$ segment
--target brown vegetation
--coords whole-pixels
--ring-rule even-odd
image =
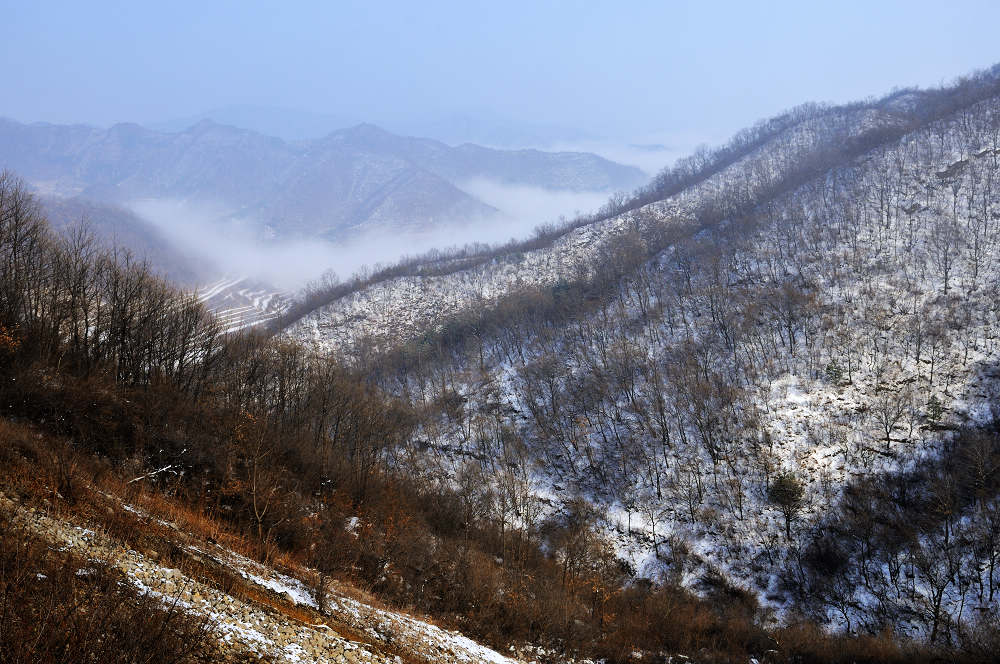
[[[181,607],[139,593],[129,585],[121,583],[120,576],[110,568],[94,562],[75,559],[71,554],[54,551],[0,515],[0,662],[24,664],[43,662],[71,664],[78,663],[137,664],[143,662],[160,662],[182,664],[212,661],[216,657],[206,622],[187,615]]]

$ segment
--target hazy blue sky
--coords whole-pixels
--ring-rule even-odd
[[[637,137],[657,132],[715,138],[780,110],[807,100],[843,101],[882,93],[896,85],[934,85],[1000,60],[996,30],[1000,22],[1000,1],[992,1],[688,2],[415,1],[411,2],[190,2],[0,1],[0,62],[5,73],[0,114],[25,121],[112,123],[116,121],[168,119],[231,104],[279,106],[363,118],[390,126],[407,116],[426,118],[483,109],[524,121],[550,122],[614,137]]]

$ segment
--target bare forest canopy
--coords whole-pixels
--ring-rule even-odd
[[[996,434],[1000,275],[1000,81],[996,68],[935,91],[900,90],[880,100],[835,108],[804,107],[740,135],[731,145],[665,172],[650,189],[526,244],[419,259],[326,291],[336,296],[282,333],[316,347],[337,348],[377,387],[423,409],[415,430],[433,466],[446,475],[469,465],[491,469],[498,486],[516,481],[554,512],[580,497],[600,507],[619,554],[641,575],[667,574],[699,589],[719,575],[752,591],[779,622],[801,614],[831,628],[853,633],[882,633],[969,649],[995,624],[998,608],[998,511],[1000,446]],[[513,500],[502,522],[523,524],[525,509]]]

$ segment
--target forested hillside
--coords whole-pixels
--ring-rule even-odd
[[[664,174],[649,189],[532,244],[482,253],[402,266],[403,274],[355,288],[288,329],[290,335],[322,347],[354,350],[355,362],[382,388],[414,404],[420,415],[416,435],[432,474],[461,474],[471,467],[492,477],[492,489],[509,495],[496,520],[529,531],[581,500],[600,506],[605,530],[617,534],[617,551],[640,575],[667,576],[702,592],[720,577],[755,594],[780,623],[804,614],[834,629],[864,633],[891,632],[936,643],[965,644],[997,620],[999,448],[995,431],[1000,133],[1000,90],[996,69],[936,91],[901,91],[877,101],[837,108],[806,107],[745,132],[722,150],[700,155]]]
[[[997,405],[1000,229],[1000,70],[995,68],[938,90],[903,92],[846,107],[805,106],[742,132],[723,148],[699,153],[660,175],[649,187],[525,243],[438,253],[316,289],[274,323],[273,334],[238,329],[122,251],[106,247],[86,232],[55,234],[27,186],[9,172],[0,179],[0,526],[0,638],[15,662],[78,654],[76,661],[135,661],[126,639],[90,638],[108,624],[119,637],[133,623],[145,652],[176,661],[269,657],[278,661],[661,662],[855,662],[992,661],[1000,638],[1000,409]],[[56,615],[46,597],[84,597]],[[38,616],[65,615],[64,630]]]
[[[462,189],[467,179],[479,177],[506,184],[518,184],[559,191],[602,191],[635,186],[646,178],[640,170],[585,153],[498,150],[467,144],[453,148],[433,140],[398,136],[369,124],[336,131],[321,139],[290,142],[205,120],[176,133],[162,133],[124,122],[107,129],[73,125],[23,124],[0,118],[0,161],[45,194],[79,197],[126,205],[147,198],[196,203],[206,208],[202,215],[215,222],[230,222],[268,239],[308,238],[349,239],[370,230],[425,231],[447,223],[503,222],[496,209]]]

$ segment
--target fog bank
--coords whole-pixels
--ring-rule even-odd
[[[476,178],[458,184],[467,192],[500,210],[500,214],[487,218],[457,220],[418,230],[403,229],[405,224],[363,228],[344,241],[289,238],[261,239],[263,224],[254,219],[234,217],[231,210],[219,204],[159,198],[134,200],[127,206],[141,217],[155,225],[180,252],[206,264],[220,275],[236,275],[256,278],[283,290],[296,291],[330,271],[345,279],[363,268],[396,263],[401,257],[418,255],[433,249],[447,249],[473,243],[495,244],[529,238],[539,225],[594,211],[607,201],[609,193],[555,191]]]

